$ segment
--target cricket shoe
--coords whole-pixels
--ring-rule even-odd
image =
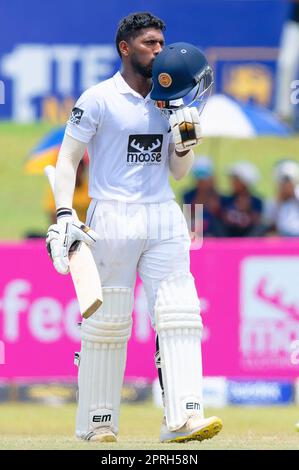
[[[80,437],[81,440],[84,440],[93,442],[97,441],[98,442],[115,442],[117,441],[117,437],[115,433],[113,432],[111,428],[107,427],[102,427],[92,431],[91,431]]]
[[[182,427],[175,431],[169,431],[166,425],[166,420],[164,417],[163,421],[160,434],[160,442],[171,443],[183,443],[195,440],[200,441],[211,438],[218,434],[222,428],[223,424],[220,418],[214,416],[209,418],[200,418],[197,416],[191,416],[187,421]]]

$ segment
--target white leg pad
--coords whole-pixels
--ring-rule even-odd
[[[179,273],[173,274],[163,281],[159,287],[155,307],[155,318],[156,328],[159,338],[159,343],[161,358],[161,365],[165,399],[165,411],[167,427],[172,431],[178,429],[185,424],[190,415],[203,417],[202,380],[201,339],[202,325],[199,301],[196,290],[193,277],[190,273]]]
[[[118,433],[119,412],[123,379],[126,361],[127,342],[131,334],[132,320],[133,293],[131,288],[103,288],[103,305],[89,318],[83,320],[81,327],[81,347],[78,382],[79,390],[76,426],[76,436],[86,439],[91,437],[98,427],[110,427],[114,433]]]

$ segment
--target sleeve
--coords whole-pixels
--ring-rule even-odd
[[[66,134],[84,143],[88,144],[97,131],[103,116],[103,101],[89,89],[81,95],[71,112],[71,114],[66,127]]]
[[[169,154],[171,154],[173,152],[175,145],[173,134],[171,130],[171,129],[170,127],[169,134],[170,132],[169,141],[169,146],[172,146],[172,150],[169,150]]]
[[[183,156],[179,157],[175,152],[174,145],[170,144],[169,147],[169,168],[172,175],[176,180],[180,180],[188,174],[192,167],[194,160],[194,154],[192,148]]]
[[[79,163],[85,152],[86,148],[86,144],[66,134],[65,134],[59,153],[56,168],[55,186],[54,191],[56,208],[71,208],[72,204],[76,178],[76,174]]]

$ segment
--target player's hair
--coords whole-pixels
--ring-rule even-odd
[[[128,41],[129,39],[133,39],[139,35],[141,30],[145,28],[154,28],[163,31],[166,29],[165,23],[159,18],[155,16],[148,12],[137,12],[129,15],[123,18],[119,23],[116,35],[115,41],[117,50],[120,57],[121,57],[121,53],[119,47],[119,43],[124,40],[124,41]]]

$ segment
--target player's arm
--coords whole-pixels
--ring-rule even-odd
[[[93,94],[93,90],[89,89],[80,97],[72,111],[66,130],[64,138],[59,154],[56,170],[54,194],[57,213],[57,223],[49,227],[46,241],[49,253],[52,258],[56,270],[62,274],[66,274],[69,270],[69,249],[76,241],[82,241],[91,246],[98,238],[96,234],[81,222],[73,219],[72,205],[76,179],[76,174],[79,163],[85,152],[87,145],[95,134],[99,125],[101,110],[100,104]]]
[[[175,145],[170,143],[169,148],[169,166],[171,173],[176,180],[179,180],[185,177],[189,172],[193,164],[194,158],[194,153],[192,149],[183,152],[179,152],[175,150]]]
[[[55,189],[54,193],[56,209],[58,213],[64,209],[72,214],[72,204],[75,187],[77,169],[86,149],[86,143],[80,141],[66,134],[65,135],[60,150],[56,167]]]
[[[169,159],[169,164],[170,170],[175,179],[179,180],[188,174],[193,164],[194,158],[194,153],[192,147],[201,143],[202,139],[201,129],[200,125],[198,112],[196,108],[190,108],[186,107],[176,111],[171,115],[169,120],[173,137],[174,143],[170,144],[169,151],[170,156]]]
[[[60,151],[56,167],[55,186],[54,193],[57,217],[57,223],[49,227],[47,235],[47,244],[48,250],[57,271],[62,274],[66,274],[69,270],[69,249],[76,241],[82,241],[91,246],[97,240],[97,235],[82,222],[73,218],[72,204],[75,187],[77,169],[80,161],[84,154],[86,149],[86,144],[66,134],[65,135]]]

